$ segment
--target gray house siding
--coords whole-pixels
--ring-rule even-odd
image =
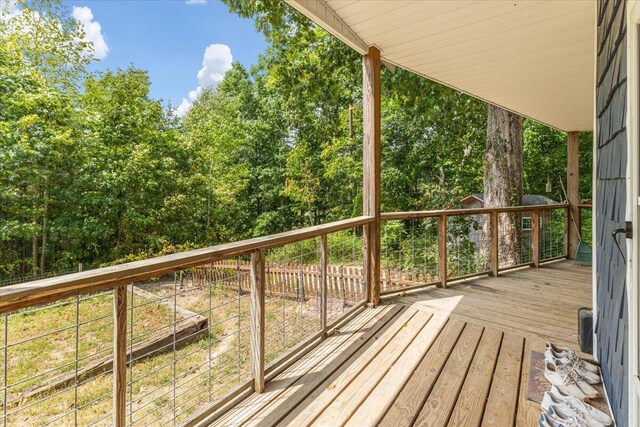
[[[602,366],[604,381],[618,425],[626,427],[628,410],[627,353],[627,335],[628,329],[626,291],[626,267],[612,239],[612,231],[623,226],[625,217],[626,191],[626,131],[625,126],[626,110],[626,37],[625,2],[621,0],[599,0],[598,7],[596,97],[597,132],[596,211],[597,235],[596,239],[597,263],[597,354]]]

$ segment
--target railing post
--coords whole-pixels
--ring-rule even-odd
[[[327,329],[327,315],[328,271],[328,260],[327,237],[326,235],[322,235],[321,238],[321,329],[326,336]]]
[[[442,214],[439,218],[438,248],[439,258],[439,267],[440,287],[445,288],[447,287],[447,220],[447,216]]]
[[[114,322],[113,359],[113,425],[116,427],[124,427],[126,423],[126,385],[127,355],[127,286],[121,285],[114,288],[113,307]]]
[[[540,247],[539,243],[540,239],[540,210],[535,208],[532,212],[531,235],[531,239],[532,263],[533,267],[538,268],[540,265]]]
[[[490,266],[491,276],[497,277],[499,274],[499,254],[498,245],[499,241],[498,234],[498,227],[499,219],[497,210],[493,210],[490,214],[490,235],[489,262]]]
[[[250,340],[251,351],[250,364],[251,371],[254,381],[254,390],[258,393],[264,392],[264,355],[265,315],[264,311],[265,295],[265,256],[263,248],[251,253],[251,288],[250,292],[251,306],[251,314],[250,325],[251,329]]]

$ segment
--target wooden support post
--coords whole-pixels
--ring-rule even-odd
[[[264,311],[265,297],[265,259],[264,250],[260,249],[251,253],[251,288],[250,292],[251,304],[251,314],[250,325],[251,329],[250,340],[250,355],[251,371],[254,381],[254,390],[258,393],[264,392],[264,357],[265,315]]]
[[[126,397],[127,349],[127,286],[120,285],[114,288],[114,296],[113,313],[114,317],[113,364],[113,425],[117,427],[124,427],[126,424]]]
[[[321,235],[321,284],[320,282],[321,289],[321,329],[326,336],[327,328],[327,315],[328,281],[328,260],[327,237],[326,235]]]
[[[531,225],[531,249],[532,253],[531,256],[532,266],[536,268],[540,267],[540,243],[539,245],[540,238],[540,210],[535,208],[532,212]]]
[[[439,258],[439,267],[440,287],[445,288],[447,287],[447,220],[447,216],[442,214],[439,218],[438,248]]]
[[[569,205],[568,214],[570,215],[568,223],[568,228],[567,232],[568,236],[568,246],[567,259],[574,259],[577,249],[579,238],[577,229],[578,217],[579,213],[578,206],[580,202],[579,191],[579,132],[569,132],[567,142],[567,201]]]
[[[380,301],[380,181],[381,159],[381,89],[380,74],[381,70],[380,51],[374,47],[370,47],[368,53],[363,58],[363,215],[374,217],[374,221],[364,226],[364,251],[368,304],[373,307],[378,305]]]
[[[489,262],[490,266],[491,276],[497,277],[499,274],[499,258],[498,241],[499,243],[498,234],[498,223],[499,221],[498,212],[495,210],[490,213],[490,239]]]

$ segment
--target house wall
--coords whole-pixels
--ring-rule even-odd
[[[625,127],[627,86],[626,81],[626,37],[625,0],[599,0],[597,21],[596,108],[597,133],[596,138],[596,227],[597,233],[595,242],[597,254],[596,285],[597,311],[596,315],[597,355],[602,367],[603,376],[612,409],[619,426],[626,426],[628,417],[627,345],[628,319],[626,288],[626,266],[612,238],[612,231],[624,226],[626,201],[627,136]]]

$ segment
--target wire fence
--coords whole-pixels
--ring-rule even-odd
[[[251,268],[248,256],[239,256],[176,271],[126,285],[126,424],[132,426],[160,426],[181,424],[209,405],[251,379]],[[114,351],[114,290],[72,295],[51,303],[2,314],[0,325],[1,389],[2,425],[60,425],[107,426],[113,423]],[[322,286],[326,283],[327,324],[332,322],[367,298],[363,250],[364,244],[362,226],[326,234],[326,265],[322,261],[321,236],[265,250],[264,359],[267,367],[322,330]],[[492,241],[490,213],[446,215],[444,222],[439,216],[386,221],[382,222],[380,286],[383,292],[438,283],[443,273],[448,280],[489,271]],[[530,263],[532,258],[532,217],[526,212],[499,213],[497,244],[501,268]],[[566,209],[542,210],[540,214],[539,235],[540,261],[566,255]],[[439,250],[444,235],[447,255],[443,260]],[[323,283],[323,264],[328,272]]]
[[[78,272],[78,271],[82,271],[83,267],[81,263],[77,267],[45,272],[46,273],[39,273],[17,277],[12,277],[4,278],[0,279],[0,287],[23,283],[38,280],[55,277]]]
[[[567,211],[564,209],[555,209],[551,210],[545,210],[540,212],[540,259],[545,260],[565,256],[567,255],[567,226],[574,226],[567,223]]]
[[[437,214],[414,218],[384,220],[381,229],[381,291],[406,289],[415,286],[421,286],[440,283],[444,272],[438,271],[446,264],[446,279],[451,280],[458,278],[484,274],[491,271],[491,247],[493,243],[491,231],[491,213],[485,212],[466,214],[460,210],[453,213]],[[533,264],[534,227],[532,222],[534,217],[533,210],[497,212],[497,241],[494,246],[497,253],[499,270]],[[566,207],[552,208],[538,208],[538,260],[542,261],[566,256],[567,238]],[[441,265],[439,249],[439,233],[444,233],[446,240],[446,263]],[[445,225],[439,224],[439,216],[445,216]]]
[[[489,257],[491,236],[490,235],[490,214],[476,214],[474,215],[460,215],[447,218],[447,233],[448,277],[453,278],[466,276],[488,272],[489,268]]]
[[[127,285],[126,392],[126,424],[132,426],[154,426],[179,425],[232,390],[251,379],[250,358],[251,276],[248,256],[242,256],[189,268]],[[2,425],[58,425],[107,426],[113,424],[114,292],[110,290],[91,294],[79,294],[48,304],[3,314],[0,329],[2,370],[0,396],[2,408]],[[266,250],[265,347],[265,364],[269,364],[321,330],[321,262],[320,237]],[[365,298],[362,227],[328,234],[327,316],[330,323]]]

